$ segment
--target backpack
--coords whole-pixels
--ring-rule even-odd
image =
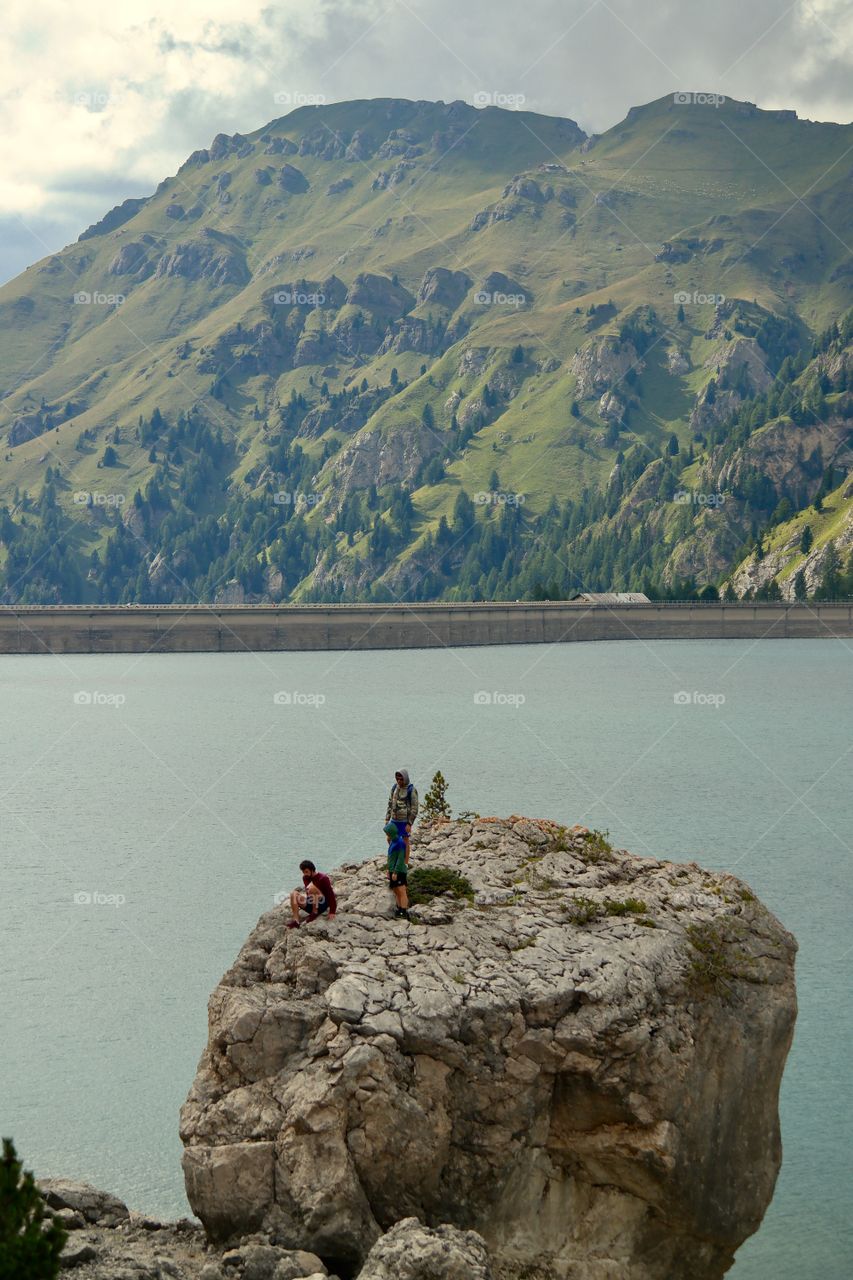
[[[411,801],[411,796],[413,789],[413,785],[410,781],[406,789],[406,797],[407,805],[410,805]],[[397,784],[395,783],[391,790],[390,800],[393,809],[394,794],[397,789]]]

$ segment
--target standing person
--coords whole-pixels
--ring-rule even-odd
[[[295,889],[290,896],[292,919],[286,923],[288,928],[298,928],[300,924],[300,913],[304,911],[307,915],[305,923],[309,923],[317,919],[318,915],[327,912],[330,920],[335,918],[337,907],[337,900],[330,878],[324,873],[318,872],[314,864],[309,860],[303,860],[300,864],[303,881],[303,890]]]
[[[410,920],[408,908],[406,846],[397,823],[389,821],[384,828],[388,841],[388,872],[389,884],[396,901],[395,917]]]
[[[400,769],[395,772],[395,783],[391,790],[386,813],[386,822],[393,821],[405,843],[405,862],[408,867],[410,854],[410,839],[411,827],[418,813],[418,792],[411,782],[408,770]]]

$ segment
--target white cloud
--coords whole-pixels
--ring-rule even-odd
[[[527,0],[311,0],[117,0],[88,0],[81,6],[62,0],[7,0],[0,46],[0,77],[3,126],[0,132],[0,218],[22,220],[34,248],[22,234],[9,249],[14,269],[68,240],[122,197],[150,190],[217,132],[250,131],[283,112],[273,99],[276,92],[323,95],[329,100],[376,96],[469,99],[479,90],[524,94],[528,108],[570,116],[596,132],[619,120],[629,107],[679,88],[708,89],[821,118],[849,120],[853,103],[850,72],[853,14],[847,0],[715,0]]]

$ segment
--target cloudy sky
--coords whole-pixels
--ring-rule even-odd
[[[195,149],[207,145],[217,132],[250,131],[284,112],[274,95],[329,101],[378,96],[474,101],[477,93],[523,95],[525,108],[570,116],[588,131],[602,131],[623,117],[628,108],[675,90],[711,90],[769,107],[792,107],[808,118],[849,122],[853,116],[853,5],[844,0],[522,0],[176,0],[6,0],[0,45],[0,281],[71,240],[123,197],[147,194]]]

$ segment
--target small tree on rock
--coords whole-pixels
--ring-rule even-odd
[[[60,1255],[68,1234],[59,1221],[46,1210],[44,1201],[35,1184],[32,1173],[24,1171],[11,1139],[3,1139],[3,1157],[0,1161],[0,1277],[14,1277],[18,1280],[53,1280],[58,1275]]]
[[[421,812],[423,820],[427,822],[432,822],[442,818],[447,819],[451,818],[451,810],[446,797],[448,785],[441,772],[437,771],[433,776],[430,788],[425,796]]]

